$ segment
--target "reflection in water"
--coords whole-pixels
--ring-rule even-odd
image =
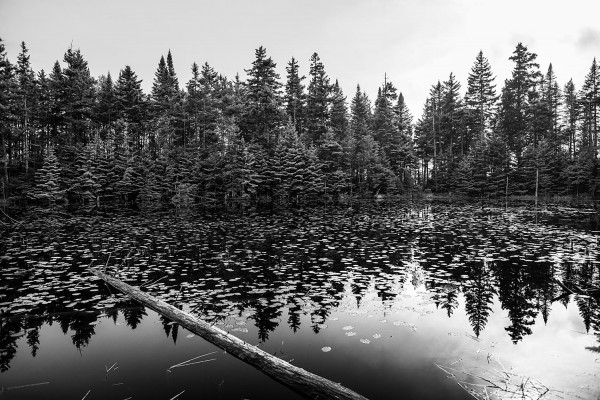
[[[89,264],[106,266],[113,274],[234,333],[248,331],[245,324],[251,322],[261,343],[282,324],[295,334],[307,329],[320,335],[333,312],[343,310],[350,302],[359,309],[373,306],[365,300],[373,292],[379,305],[391,312],[405,306],[404,297],[411,291],[427,294],[424,299],[437,307],[440,317],[454,319],[466,314],[473,335],[479,339],[493,315],[496,303],[508,314],[503,328],[514,344],[535,333],[534,326],[539,315],[546,324],[552,317],[553,303],[566,307],[574,301],[587,332],[600,336],[600,305],[597,297],[566,293],[556,279],[583,289],[600,286],[600,274],[596,234],[568,226],[530,224],[526,213],[483,212],[475,208],[436,207],[417,210],[407,209],[370,210],[353,214],[337,210],[327,210],[244,217],[213,216],[180,218],[173,216],[146,219],[139,215],[107,217],[107,223],[91,224],[82,216],[79,226],[88,228],[71,231],[66,228],[49,236],[37,227],[10,234],[0,266],[0,305],[2,309],[0,341],[0,369],[6,372],[17,352],[17,341],[24,336],[34,358],[40,347],[40,327],[57,322],[64,334],[70,333],[73,344],[79,350],[89,345],[101,314],[116,322],[120,313],[130,329],[137,329],[148,314],[91,276],[84,268]],[[161,317],[164,333],[176,343],[180,334],[178,325]],[[598,352],[598,346],[587,349]]]

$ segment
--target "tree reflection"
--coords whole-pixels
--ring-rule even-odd
[[[145,308],[140,306],[133,307],[127,307],[122,310],[127,325],[131,327],[132,329],[136,329],[142,320],[144,316],[146,316]]]
[[[490,266],[485,260],[480,263],[469,263],[468,270],[469,279],[464,290],[465,302],[465,309],[474,332],[475,336],[478,337],[484,329],[487,323],[489,316],[492,311],[491,307],[496,291]]]
[[[512,324],[505,328],[513,342],[517,344],[523,337],[532,334],[531,326],[534,324],[537,313],[534,294],[530,284],[532,283],[528,272],[528,266],[512,262],[499,264],[495,270],[498,277],[499,298],[502,304],[502,308],[508,310],[508,316]]]

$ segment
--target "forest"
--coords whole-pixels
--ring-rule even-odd
[[[592,197],[598,190],[598,128],[600,101],[600,71],[594,59],[580,89],[571,80],[560,86],[551,65],[542,70],[536,61],[537,55],[520,42],[508,59],[513,64],[512,75],[499,87],[488,60],[480,50],[471,67],[465,92],[453,73],[432,85],[419,118],[414,120],[401,92],[385,75],[373,103],[359,85],[349,101],[337,80],[329,77],[317,52],[310,57],[308,76],[303,75],[295,57],[288,61],[284,80],[276,73],[276,64],[262,46],[255,50],[255,59],[245,70],[247,79],[223,77],[207,63],[191,65],[192,78],[182,85],[177,78],[171,52],[160,57],[150,93],[144,93],[139,77],[127,64],[114,79],[110,73],[94,78],[81,50],[70,47],[49,72],[32,70],[29,52],[24,41],[15,63],[10,61],[0,39],[0,135],[2,158],[2,203],[6,212],[34,207],[55,210],[68,204],[85,206],[114,205],[227,208],[251,205],[281,206],[346,201],[353,198],[382,198],[427,193],[496,198],[533,195]]]

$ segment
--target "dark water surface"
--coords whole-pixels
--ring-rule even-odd
[[[114,214],[101,217],[74,217],[64,225],[27,226],[0,236],[0,307],[2,311],[0,345],[0,398],[5,399],[180,399],[301,398],[268,377],[152,311],[137,306],[91,275],[87,266],[103,266],[123,280],[188,311],[285,360],[344,385],[371,399],[466,399],[474,397],[596,399],[600,394],[600,305],[597,298],[582,294],[587,288],[600,287],[598,233],[571,219],[568,210],[536,217],[525,209],[487,210],[467,206],[415,205],[358,210],[322,209],[271,214],[233,215]],[[570,295],[558,282],[577,292]]]

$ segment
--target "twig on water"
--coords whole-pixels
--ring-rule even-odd
[[[197,359],[211,355],[216,353],[216,351],[213,351],[190,359],[174,365],[168,368],[166,372],[171,372],[170,370],[173,368],[196,364],[215,360],[217,359],[202,360],[204,361],[195,362],[191,363],[191,361],[197,360]]]
[[[149,281],[141,285],[140,284],[140,288],[144,287],[145,286],[149,287],[149,286],[153,285],[161,280],[166,278],[168,276],[166,275],[165,275],[153,281]]]
[[[176,395],[170,399],[168,400],[173,400],[175,399],[185,392],[185,390],[183,390],[183,391]]]
[[[108,368],[105,364],[105,369],[107,374],[114,368],[117,363],[116,361],[114,364],[113,364],[109,367]]]
[[[525,400],[539,400],[545,397],[551,390],[540,382],[528,376],[520,375],[507,371],[496,357],[496,361],[502,366],[503,372],[496,369],[490,370],[485,370],[484,374],[478,374],[467,371],[434,364],[443,371],[448,374],[448,377],[454,379],[458,385],[473,397],[479,400],[489,400],[488,388],[494,389],[492,393],[493,398],[504,398],[502,394],[511,396],[509,398],[519,398]],[[460,380],[457,374],[462,374],[485,382],[484,384]]]
[[[110,259],[112,255],[112,252],[109,253],[109,254],[103,270],[106,271],[107,267],[108,269],[108,264]]]
[[[48,384],[51,382],[43,382],[39,383],[29,384],[16,386],[5,388],[6,387],[2,387],[0,391],[11,390],[23,388],[38,386]]]
[[[170,370],[176,368],[189,366],[191,365],[204,363],[217,360],[215,359],[217,358],[214,358],[210,359],[204,360],[188,363],[180,365],[172,366],[166,371],[170,372]]]

